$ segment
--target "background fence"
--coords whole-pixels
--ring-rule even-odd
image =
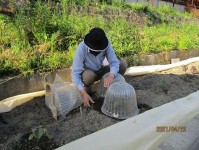
[[[191,9],[195,9],[194,12],[197,11],[195,15],[199,17],[199,0],[120,0],[126,2],[143,3],[148,3],[156,7],[158,7],[158,5],[167,5],[173,7],[177,10],[181,12],[185,12],[186,11],[191,12],[193,11],[189,11]],[[8,4],[9,4],[9,2],[10,0],[0,0],[0,12],[4,10],[4,11],[6,10],[8,12],[12,11]],[[18,5],[18,3],[23,2],[30,1],[28,0],[13,0],[11,1],[13,2],[15,2],[16,5]],[[93,1],[97,1],[95,0],[90,0],[91,2]],[[106,0],[111,2],[113,0]],[[101,0],[96,0],[99,1],[103,1]],[[188,7],[188,10],[187,9]]]
[[[185,12],[186,8],[185,10],[186,7],[190,7],[199,9],[199,0],[126,0],[126,2],[142,3],[148,3],[152,5],[157,7],[157,6],[161,4],[162,5],[167,5],[173,7],[181,12]]]

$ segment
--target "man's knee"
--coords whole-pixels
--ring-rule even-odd
[[[126,60],[121,60],[120,63],[119,69],[119,73],[122,75],[124,75],[125,72],[128,66],[128,64]]]
[[[82,75],[82,80],[85,86],[88,87],[95,82],[97,76],[95,72],[91,70],[85,70]]]

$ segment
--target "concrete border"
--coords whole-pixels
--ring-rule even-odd
[[[162,52],[157,54],[143,55],[135,55],[134,60],[133,62],[129,62],[129,64],[133,64],[134,66],[145,65],[157,65],[161,64],[161,65],[165,64],[169,64],[171,63],[171,59],[178,58],[180,58],[180,60],[184,60],[190,58],[199,56],[199,50],[193,49],[191,50],[181,51],[179,51],[175,50],[177,51]]]
[[[59,75],[64,81],[71,82],[71,69],[66,69],[62,70],[51,72],[45,75],[41,75],[37,74],[26,77],[16,77],[9,80],[0,84],[0,100],[2,100],[9,97],[21,94],[25,94],[27,93],[40,91],[45,89],[44,88],[45,82],[52,83],[53,83],[56,73],[59,74]]]

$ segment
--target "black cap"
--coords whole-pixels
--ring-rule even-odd
[[[85,36],[84,41],[84,43],[92,50],[98,50],[100,51],[106,49],[108,46],[108,40],[103,29],[99,28],[94,28]]]

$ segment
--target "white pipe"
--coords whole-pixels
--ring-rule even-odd
[[[24,103],[29,101],[35,97],[41,96],[45,95],[45,90],[43,91],[35,92],[31,93],[23,94],[7,98],[1,101],[0,102],[0,113],[7,112],[11,111],[11,110],[20,105]]]
[[[167,70],[173,68],[182,66],[187,65],[191,63],[199,61],[199,57],[196,57],[192,58],[178,62],[173,64],[162,65],[158,65],[142,66],[137,66],[129,67],[126,71],[124,75],[126,75],[137,76],[151,73],[160,71]]]
[[[165,126],[169,127],[180,126],[184,126],[186,122],[198,114],[199,114],[199,90],[198,92],[193,93],[188,96],[171,102],[145,112],[139,115],[126,120],[111,126],[77,140],[63,146],[56,150],[149,150],[154,149],[160,144],[168,138],[173,132],[156,132],[158,126]]]

